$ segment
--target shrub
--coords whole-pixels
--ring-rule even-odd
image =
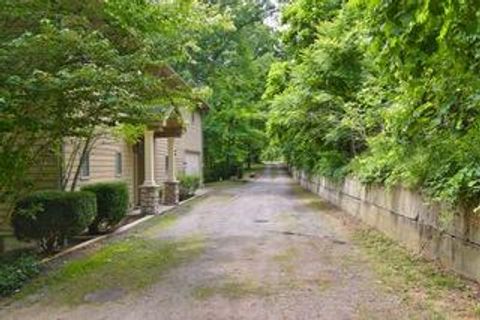
[[[40,191],[32,194],[19,201],[12,216],[12,223],[15,235],[20,240],[36,240],[42,250],[49,253],[53,251],[63,244],[64,240],[79,234],[86,229],[89,224],[93,221],[97,211],[95,193],[86,192]]]
[[[38,274],[40,270],[37,257],[32,254],[21,252],[22,253],[16,252],[3,257],[0,260],[0,296],[4,297],[10,295],[23,286],[23,284]]]
[[[90,233],[97,233],[100,231],[105,231],[111,228],[117,224],[126,216],[128,208],[129,198],[127,183],[122,182],[108,182],[104,183],[98,183],[86,186],[81,190],[91,192],[96,195],[97,203],[97,214],[89,229]]]
[[[189,175],[184,175],[179,178],[179,195],[180,201],[184,200],[193,196],[200,185],[200,178],[199,176]]]

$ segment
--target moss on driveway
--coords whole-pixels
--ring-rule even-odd
[[[163,217],[156,218],[147,226],[125,237],[102,244],[99,248],[87,250],[81,257],[68,260],[60,267],[54,266],[51,271],[45,273],[27,286],[13,298],[17,300],[29,296],[41,301],[51,304],[65,304],[70,305],[93,302],[104,302],[143,289],[160,281],[166,271],[200,254],[203,248],[203,238],[199,235],[177,240],[154,239],[150,236],[174,224],[176,216],[168,215]]]

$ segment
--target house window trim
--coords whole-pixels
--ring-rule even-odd
[[[118,177],[122,177],[123,175],[123,156],[122,152],[118,151],[115,154],[115,176]]]
[[[82,162],[80,165],[80,180],[89,180],[91,176],[91,168],[90,157],[90,153],[86,153]],[[84,168],[85,162],[87,165],[87,174],[84,174]]]

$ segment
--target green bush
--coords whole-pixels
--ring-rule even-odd
[[[23,252],[19,253],[17,252],[1,258],[0,261],[0,296],[4,297],[10,295],[23,286],[23,284],[38,274],[40,270],[37,257],[31,254]]]
[[[126,216],[128,208],[129,198],[127,183],[122,182],[107,182],[103,183],[98,183],[86,186],[81,189],[85,191],[93,192],[96,196],[97,202],[97,214],[89,229],[90,233],[97,233],[101,231],[105,231],[113,227],[121,221]]]
[[[14,229],[15,236],[20,240],[36,240],[42,250],[49,253],[55,250],[63,244],[64,240],[79,234],[87,228],[93,220],[97,212],[95,193],[86,192],[40,191],[32,194],[19,201],[12,216],[12,225]]]
[[[180,201],[184,200],[193,196],[200,185],[200,178],[199,176],[189,175],[184,175],[179,178],[179,195]]]

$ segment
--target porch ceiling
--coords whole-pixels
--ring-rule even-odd
[[[180,137],[183,133],[185,129],[185,123],[180,113],[177,109],[172,107],[165,115],[164,120],[155,122],[148,125],[149,129],[154,131],[154,137]]]

